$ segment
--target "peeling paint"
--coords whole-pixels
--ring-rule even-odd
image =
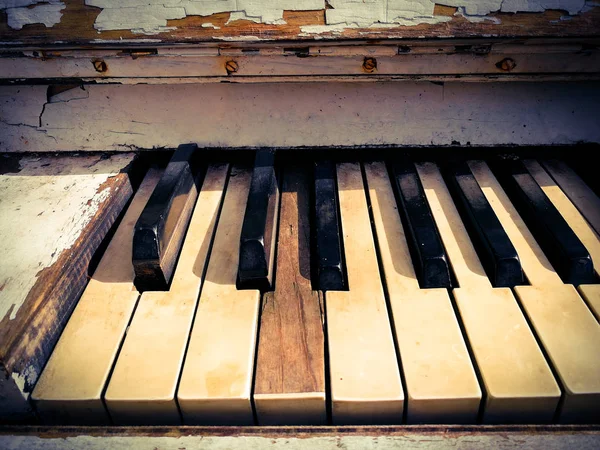
[[[325,12],[326,25],[313,25],[301,27],[302,36],[314,36],[323,33],[337,34],[347,28],[365,27],[382,28],[397,26],[411,26],[421,24],[435,24],[449,21],[453,18],[445,15],[434,15],[435,3],[458,8],[456,15],[461,16],[472,22],[488,21],[496,24],[500,23],[500,19],[488,15],[497,12],[542,12],[549,9],[566,11],[570,15],[575,15],[590,9],[591,2],[584,0],[369,0],[327,0],[330,7]],[[111,0],[86,0],[87,5],[103,8],[94,25],[98,31],[127,29],[135,33],[155,34],[175,29],[166,25],[168,20],[184,18],[191,15],[208,16],[217,13],[230,12],[230,17],[226,23],[230,24],[240,20],[277,25],[286,24],[282,13],[287,10],[321,10],[325,9],[325,0],[126,0],[117,3]],[[211,23],[202,27],[218,29]]]
[[[23,398],[27,401],[29,397],[32,386],[34,386],[38,378],[38,374],[36,370],[33,366],[29,366],[21,373],[13,372],[11,376],[14,382]]]
[[[62,10],[66,8],[65,4],[59,0],[0,0],[0,10],[6,10],[8,27],[19,30],[25,25],[32,24],[43,24],[47,27],[51,27],[60,22],[62,15]]]
[[[283,10],[322,10],[325,6],[324,0],[273,0],[269,1],[259,0],[125,0],[117,3],[111,0],[86,0],[85,4],[103,9],[93,25],[99,31],[128,29],[135,33],[155,34],[175,29],[167,26],[167,20],[180,19],[190,16],[209,16],[216,13],[230,12],[231,16],[228,23],[237,20],[249,20],[255,22],[275,24],[285,24],[283,17]]]
[[[108,188],[98,192],[99,187],[110,177],[116,175],[126,163],[122,156],[102,160],[98,157],[92,158],[64,158],[60,164],[50,158],[23,157],[19,163],[19,172],[0,176],[0,252],[0,285],[4,286],[0,294],[0,321],[7,317],[13,320],[36,282],[41,271],[55,263],[63,252],[74,244],[110,193]],[[63,99],[55,98],[53,103],[67,103],[73,101],[83,101],[78,88],[70,94],[64,93]]]

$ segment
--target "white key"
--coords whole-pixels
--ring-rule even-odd
[[[598,234],[600,234],[600,199],[571,168],[561,161],[555,160],[545,160],[543,165],[564,192],[583,215]]]
[[[361,171],[359,164],[339,164],[336,169],[343,236],[349,287],[349,291],[326,291],[326,318],[329,350],[332,409],[332,419],[335,424],[364,423],[398,423],[402,420],[404,397],[390,324],[375,251]]]
[[[600,238],[571,200],[548,174],[536,160],[526,160],[524,163],[529,171],[546,195],[563,217],[570,227],[586,248],[592,258],[597,275],[600,269]],[[600,285],[581,285],[577,287],[597,319],[600,318]],[[586,198],[586,203],[582,205],[585,211],[589,211],[590,206],[588,202],[592,202],[594,198],[598,199],[588,187],[589,192],[585,191],[580,191],[581,194],[590,194],[590,198]],[[566,184],[574,189],[582,187],[574,180],[569,181],[573,184]],[[572,177],[578,177],[573,172]],[[580,197],[573,195],[576,198],[580,199]]]
[[[474,369],[446,289],[420,289],[411,260],[409,250],[385,164],[379,162],[365,165],[366,176],[380,255],[391,307],[402,367],[405,376],[407,393],[407,423],[476,423],[481,397],[481,392]]]
[[[207,271],[189,343],[177,396],[184,423],[189,424],[229,424],[246,425],[254,423],[251,402],[251,392],[258,317],[260,302],[260,292],[255,290],[236,290],[236,284],[239,256],[239,242],[251,177],[251,171],[233,167],[231,173],[224,202],[219,220]]]
[[[203,272],[225,186],[228,165],[216,165],[208,168],[183,244],[174,275],[170,291],[143,293],[137,307],[105,394],[105,402],[115,424],[180,424],[180,417],[175,398],[175,393],[178,380],[201,285]]]
[[[551,422],[560,397],[560,390],[510,289],[506,288],[493,288],[487,277],[438,169],[433,163],[417,164],[418,172],[452,267],[460,287],[452,291],[487,394],[482,418],[485,423],[534,422]]]
[[[66,326],[32,394],[32,398],[40,415],[45,422],[100,424],[109,424],[109,418],[102,401],[101,396],[127,326],[139,295],[133,286],[132,245],[134,227],[137,220],[161,176],[161,171],[150,170],[138,190],[99,264]]]
[[[595,421],[600,415],[600,326],[572,285],[565,285],[553,269],[541,249],[485,163],[481,162],[470,162],[469,164],[479,184],[519,254],[524,272],[531,286],[517,286],[515,290],[527,314],[559,377],[564,389],[564,400],[559,417],[560,422]]]

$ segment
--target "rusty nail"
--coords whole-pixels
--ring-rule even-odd
[[[505,58],[497,63],[496,62],[496,67],[501,70],[504,71],[508,72],[512,70],[516,67],[516,62],[511,58]]]
[[[228,74],[235,73],[238,71],[238,64],[234,61],[227,61],[225,65],[226,70]]]
[[[106,63],[102,60],[93,60],[92,62],[94,67],[96,71],[101,73],[106,72],[108,68]]]
[[[364,71],[370,73],[374,72],[377,68],[377,61],[375,58],[371,57],[365,57],[363,63],[363,67]]]

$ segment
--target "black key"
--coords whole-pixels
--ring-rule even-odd
[[[514,247],[466,162],[453,164],[449,171],[449,185],[453,188],[458,208],[461,212],[465,223],[485,269],[495,287],[511,287],[524,283],[524,277],[519,257]]]
[[[240,240],[240,249],[238,273],[238,288],[244,288],[267,290],[272,287],[274,267],[274,261],[279,203],[279,188],[275,166],[275,152],[259,150],[256,155],[252,178]]]
[[[417,275],[421,288],[451,288],[451,280],[448,259],[419,178],[413,163],[405,161],[397,161],[392,164],[392,168],[399,205],[399,212],[404,223],[408,241],[415,264]]]
[[[135,275],[134,285],[141,292],[151,290],[166,290],[170,281],[198,194],[201,172],[196,161],[198,157],[196,144],[179,145],[168,164],[167,167],[138,220],[135,227],[133,241],[133,264]]]
[[[343,267],[338,203],[336,191],[335,164],[330,161],[317,161],[315,165],[315,212],[316,238],[318,289],[323,291],[334,290],[343,290],[345,285],[345,279]]]
[[[497,169],[507,191],[523,219],[552,264],[565,283],[578,284],[595,282],[593,263],[588,251],[528,171],[521,161],[506,161]]]

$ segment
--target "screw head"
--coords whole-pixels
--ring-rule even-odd
[[[93,60],[92,63],[96,71],[102,73],[107,71],[108,69],[107,64],[102,60]]]
[[[516,66],[516,62],[511,58],[505,58],[497,63],[496,62],[496,67],[501,70],[504,71],[508,72],[513,70]]]
[[[237,72],[239,67],[238,66],[237,62],[233,61],[227,61],[225,65],[225,68],[228,74],[236,73]]]
[[[363,69],[365,72],[370,73],[374,72],[377,68],[377,61],[375,58],[371,57],[365,57],[363,63]]]

